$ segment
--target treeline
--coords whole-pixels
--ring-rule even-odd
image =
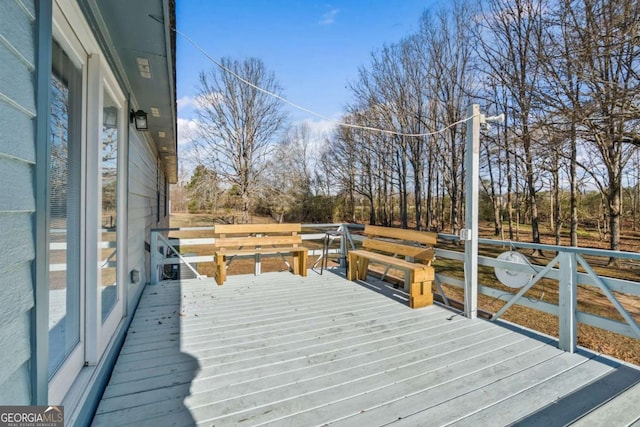
[[[640,131],[640,3],[634,0],[489,0],[478,5],[458,0],[445,8],[423,13],[416,33],[371,53],[371,63],[361,66],[357,79],[349,84],[353,99],[341,120],[347,125],[338,127],[312,156],[308,128],[295,127],[252,157],[258,164],[241,181],[216,180],[228,207],[236,203],[276,217],[308,221],[352,220],[457,233],[464,225],[466,106],[476,102],[487,115],[507,114],[505,124],[483,129],[481,139],[482,218],[494,222],[496,234],[516,240],[518,223],[530,223],[534,243],[540,241],[540,227],[546,222],[560,243],[561,232],[568,229],[571,245],[577,245],[579,226],[596,226],[608,237],[611,250],[619,249],[622,217],[628,214],[637,223]],[[211,137],[208,145],[219,151],[201,166],[221,179],[220,139],[234,136],[229,132]],[[225,104],[224,86],[207,85],[203,74],[203,97],[219,94],[209,103],[217,108]],[[240,113],[241,123],[255,127],[256,119]],[[272,91],[279,93],[272,75],[267,74]],[[247,153],[236,146],[233,152],[247,159]],[[245,99],[255,105],[261,93]],[[242,75],[243,65],[237,62],[234,70]],[[212,126],[203,125],[202,129],[212,135]],[[201,158],[205,158],[206,144],[201,144]],[[212,117],[202,114],[199,119],[204,122]],[[241,174],[247,164],[233,170]],[[282,116],[272,116],[280,125]]]
[[[277,222],[331,223],[342,222],[371,223],[372,212],[367,198],[355,193],[351,195],[342,190],[338,181],[333,182],[334,187],[325,188],[320,185],[329,182],[319,176],[309,181],[307,186],[300,186],[297,191],[288,190],[277,195],[275,189],[267,185],[263,186],[264,192],[249,213],[261,217],[268,217]],[[220,180],[212,179],[216,173],[199,165],[188,181],[181,181],[171,188],[172,212],[210,214],[217,217],[221,221],[236,222],[241,220],[242,201],[237,188],[222,189]],[[591,190],[577,194],[577,201],[581,230],[595,231],[602,242],[609,238],[609,230],[606,202],[599,191]],[[539,221],[544,230],[556,230],[556,211],[560,211],[561,223],[559,227],[566,239],[559,244],[566,244],[570,194],[565,190],[561,190],[558,198],[560,205],[556,210],[556,196],[547,190],[538,191]],[[632,187],[624,187],[622,201],[624,222],[627,227],[626,232],[640,231],[640,186],[636,184]],[[451,200],[446,196],[442,199],[434,195],[435,205],[439,207],[432,215],[436,224],[429,229],[436,231],[450,232],[451,226],[446,217],[450,209]],[[530,235],[530,227],[521,232],[521,225],[531,225],[530,211],[525,203],[514,206],[513,240],[519,240]],[[480,221],[496,223],[494,205],[485,181],[480,193],[479,204],[479,217]],[[395,191],[386,201],[388,222],[375,221],[375,223],[396,226],[400,225],[400,196]],[[415,202],[411,193],[408,197],[409,228],[415,228]],[[502,227],[494,229],[495,235],[504,239],[509,239],[508,230]],[[296,182],[305,183],[303,176],[294,172],[291,176]],[[500,215],[505,215],[505,209],[500,209]],[[282,201],[285,193],[288,201]]]

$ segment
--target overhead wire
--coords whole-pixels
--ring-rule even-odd
[[[369,126],[359,125],[336,120],[320,113],[314,111],[291,101],[277,94],[267,90],[249,81],[236,73],[209,55],[207,51],[187,35],[176,28],[170,28],[177,34],[185,39],[197,50],[210,61],[226,73],[228,73],[243,83],[294,108],[320,118],[340,127],[351,128],[376,132],[403,137],[420,137],[433,136],[444,132],[453,127],[473,119],[477,115],[473,115],[455,122],[435,131],[422,133],[407,133]]]

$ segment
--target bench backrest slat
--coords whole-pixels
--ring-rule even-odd
[[[258,246],[264,247],[268,247],[276,245],[282,245],[295,246],[302,243],[301,236],[272,236],[250,237],[228,237],[216,238],[214,244],[215,248],[254,248]]]
[[[220,224],[214,226],[214,233],[219,235],[220,234],[228,235],[233,234],[251,234],[260,233],[264,234],[283,233],[296,234],[301,232],[301,224],[297,223],[290,223],[286,224]]]
[[[433,247],[437,242],[437,233],[402,229],[387,227],[365,225],[365,234],[369,237],[363,240],[363,249],[404,257],[405,259],[410,258],[417,262],[430,265],[435,255]]]
[[[411,246],[387,241],[372,239],[365,239],[363,242],[363,248],[378,251],[385,252],[393,254],[402,255],[405,257],[412,257],[417,261],[430,262],[434,257],[434,252],[433,248],[429,248],[416,246]]]
[[[434,246],[437,242],[437,233],[403,229],[379,226],[365,225],[365,234],[369,236],[374,236],[391,238],[400,240],[418,242],[430,246]]]
[[[292,223],[290,224],[226,224],[216,225],[214,229],[215,237],[215,241],[214,245],[216,249],[225,248],[243,248],[247,249],[252,248],[261,247],[265,248],[284,245],[296,247],[302,243],[301,230],[301,224]]]

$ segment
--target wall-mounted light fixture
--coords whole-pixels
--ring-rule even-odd
[[[140,281],[140,272],[139,270],[133,269],[130,273],[130,277],[131,283],[136,284]]]
[[[147,113],[142,110],[135,111],[131,109],[130,116],[130,121],[132,124],[135,120],[135,125],[137,130],[148,130],[148,117]]]

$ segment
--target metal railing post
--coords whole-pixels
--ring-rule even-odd
[[[347,242],[349,231],[347,225],[341,224],[337,230],[342,233],[340,240],[340,262],[339,264],[341,268],[346,268],[347,250]]]
[[[577,344],[577,263],[576,254],[572,252],[560,252],[559,257],[559,349],[572,353],[576,351]]]
[[[151,284],[154,285],[159,282],[159,261],[160,255],[158,250],[158,246],[157,231],[151,230],[150,241],[151,263]]]
[[[465,246],[464,271],[465,282],[464,297],[464,315],[471,319],[477,318],[478,292],[478,218],[479,182],[479,171],[480,109],[479,104],[473,104],[467,108],[467,136],[465,162],[465,230],[464,234]]]

